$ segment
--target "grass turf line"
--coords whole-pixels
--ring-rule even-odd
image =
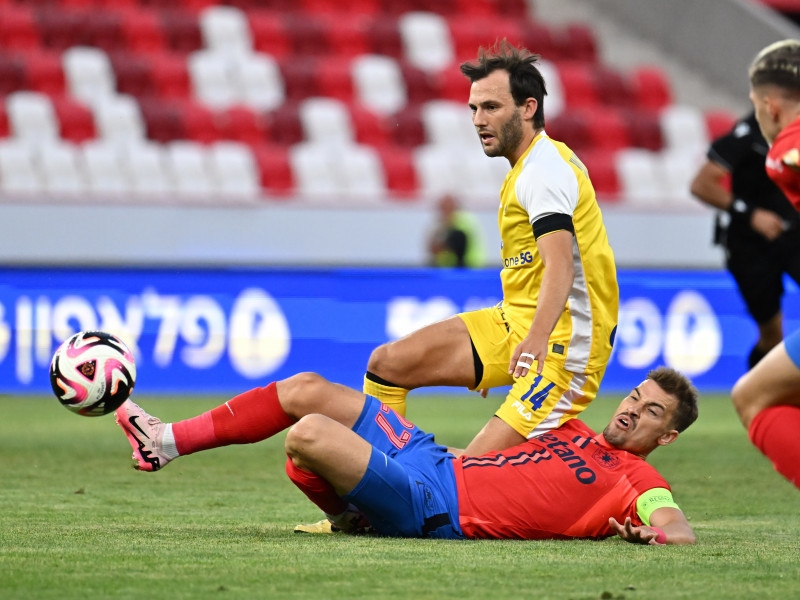
[[[375,598],[381,595],[408,598],[653,598],[796,598],[800,576],[800,496],[749,443],[726,396],[702,396],[700,418],[673,446],[655,451],[650,460],[672,484],[676,498],[694,526],[700,543],[693,547],[640,547],[616,539],[600,541],[445,541],[303,536],[291,533],[295,523],[315,521],[321,515],[284,476],[283,435],[259,444],[217,449],[179,460],[155,475],[130,470],[130,448],[111,417],[85,418],[70,414],[51,398],[0,398],[0,597],[7,599],[131,598],[140,596],[180,598]],[[429,397],[418,393],[409,398],[409,417],[444,443],[463,447],[494,411],[500,396]],[[227,399],[218,397],[191,399],[136,398],[147,409],[168,421],[193,416]],[[596,429],[604,427],[619,398],[601,395],[585,413],[585,420]]]

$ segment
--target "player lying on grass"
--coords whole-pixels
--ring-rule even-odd
[[[436,443],[433,438],[372,397],[308,372],[246,392],[194,418],[165,424],[128,400],[115,413],[131,444],[136,469],[155,472],[179,456],[221,446],[261,441],[291,426],[285,441],[288,477],[344,532],[369,523],[377,534],[402,537],[528,539],[602,538],[617,534],[628,542],[644,544],[694,544],[695,534],[673,499],[667,482],[644,460],[654,448],[672,443],[697,417],[697,392],[682,374],[664,367],[655,370],[622,401],[604,432],[598,435],[577,418],[510,449],[470,458]]]

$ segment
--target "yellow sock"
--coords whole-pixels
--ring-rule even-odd
[[[386,385],[370,380],[365,376],[364,381],[363,392],[368,395],[373,396],[402,416],[405,416],[406,410],[406,397],[409,390],[394,386]]]

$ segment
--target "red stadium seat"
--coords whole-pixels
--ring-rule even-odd
[[[589,176],[598,198],[601,203],[613,202],[619,200],[620,186],[616,169],[616,161],[613,151],[601,150],[595,150],[593,151],[583,151],[578,155],[580,159],[588,169]]]
[[[389,129],[393,134],[393,139],[395,144],[402,147],[412,148],[426,143],[426,133],[419,105],[409,105],[404,109],[392,115],[387,118],[387,125]]]
[[[38,28],[33,13],[27,6],[14,4],[0,6],[0,47],[6,51],[28,51],[40,48],[41,40]]]
[[[568,110],[578,107],[596,106],[599,102],[593,70],[591,64],[575,61],[558,63],[558,69],[566,104]]]
[[[244,143],[252,147],[258,146],[267,142],[269,137],[267,120],[265,116],[245,106],[236,106],[220,112],[215,116],[219,131],[220,138]]]
[[[269,54],[279,60],[292,53],[292,43],[284,19],[280,18],[275,12],[269,11],[254,10],[247,12],[254,48],[257,52]]]
[[[560,45],[552,28],[545,24],[533,22],[525,23],[522,29],[522,45],[532,52],[539,54],[545,59],[551,61],[557,61],[565,58],[562,53]]]
[[[0,102],[2,102],[2,97],[17,91],[26,89],[26,81],[24,65],[22,60],[14,56],[7,55],[0,53]]]
[[[81,143],[97,138],[94,116],[90,109],[78,101],[66,96],[56,96],[51,98],[56,116],[60,127],[60,138],[76,143]]]
[[[592,68],[594,81],[594,85],[600,104],[618,107],[628,107],[634,104],[634,100],[626,78],[619,72],[609,67],[601,65],[597,65]]]
[[[191,96],[191,83],[189,77],[187,63],[185,57],[169,53],[164,53],[157,56],[151,63],[153,84],[157,94],[163,97],[182,99]]]
[[[399,59],[403,56],[403,44],[398,25],[397,20],[380,14],[373,22],[367,33],[372,53],[387,55]]]
[[[546,130],[549,136],[555,140],[563,142],[569,146],[572,150],[580,154],[583,151],[591,147],[591,145],[585,113],[577,110],[568,110],[553,118],[548,118],[546,124]]]
[[[280,144],[264,144],[252,149],[257,164],[260,172],[262,187],[271,194],[281,197],[289,197],[296,187],[286,147]]]
[[[24,53],[25,68],[27,84],[30,89],[52,96],[64,95],[66,88],[66,80],[60,53],[41,50],[37,50]]]
[[[180,103],[180,116],[183,122],[183,127],[186,139],[204,144],[210,144],[221,139],[221,134],[219,129],[216,115],[214,111],[207,107],[191,100],[186,100]]]
[[[578,61],[593,63],[597,63],[597,44],[593,31],[589,26],[575,23],[569,25],[561,31],[562,41],[562,50],[566,58]]]
[[[628,123],[624,115],[624,109],[620,110],[609,106],[602,106],[584,110],[586,131],[592,148],[607,151],[614,151],[631,145],[631,138],[628,128]]]
[[[83,14],[78,12],[63,10],[57,6],[49,6],[38,8],[36,15],[37,26],[41,35],[42,45],[54,51],[62,51],[73,46],[84,45],[82,26],[83,26]]]
[[[4,102],[0,102],[0,139],[9,137],[10,132],[8,118],[6,113],[5,104]]]
[[[286,145],[287,146],[301,142],[305,138],[296,103],[288,102],[266,115],[271,138],[274,143]]]
[[[316,72],[317,68],[317,59],[306,57],[293,57],[285,60],[280,63],[280,70],[285,86],[285,93],[287,102],[296,102],[306,98],[318,95]]]
[[[287,34],[291,42],[294,55],[312,57],[329,55],[331,50],[328,40],[327,32],[330,27],[334,26],[333,22],[319,15],[296,14],[298,15],[286,15],[285,20]]]
[[[326,34],[331,53],[346,58],[352,58],[358,55],[371,53],[371,48],[368,33],[374,18],[360,15],[352,16],[348,15],[347,17],[337,20],[329,27]]]
[[[670,86],[666,76],[661,69],[655,66],[642,66],[635,69],[631,76],[631,87],[633,96],[638,107],[645,109],[658,110],[672,103],[672,96]]]
[[[435,75],[433,84],[437,99],[438,98],[466,104],[468,101],[471,83],[460,71],[454,64],[453,66],[444,69]]]
[[[160,143],[166,143],[186,138],[186,134],[180,112],[179,104],[155,97],[140,99],[139,104],[146,130],[148,139]]]
[[[409,147],[385,146],[378,149],[386,178],[386,187],[391,194],[398,199],[406,197],[412,197],[417,190],[418,186],[413,158],[413,152]]]
[[[710,110],[705,113],[705,120],[708,131],[709,140],[714,140],[729,132],[737,121],[737,116],[729,111],[724,109]]]
[[[661,126],[657,111],[636,109],[623,112],[628,123],[628,130],[631,136],[631,146],[654,151],[662,150],[664,144]]]
[[[126,52],[110,54],[110,58],[115,75],[118,92],[140,98],[156,95],[157,91],[154,84],[151,62],[148,56]],[[158,56],[153,59],[158,61]]]
[[[365,144],[380,148],[389,144],[392,142],[392,133],[385,118],[365,108],[354,105],[349,106],[352,125],[355,130],[355,138],[358,143]]]
[[[427,73],[405,61],[399,61],[399,66],[405,83],[407,99],[409,104],[420,104],[436,98],[437,92],[433,80]]]
[[[316,82],[316,92],[320,95],[337,99],[349,103],[353,100],[354,94],[354,87],[351,73],[350,58],[341,59],[335,56],[330,57],[319,61],[315,64],[314,75]]]
[[[126,46],[132,51],[142,53],[154,54],[163,52],[166,46],[164,35],[160,19],[155,12],[143,9],[136,8],[120,11],[120,35]]]
[[[160,20],[167,48],[173,52],[186,54],[200,50],[203,46],[202,36],[197,15],[181,10],[169,10],[161,13]]]

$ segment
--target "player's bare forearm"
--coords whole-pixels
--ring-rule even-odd
[[[660,545],[666,544],[675,545],[696,544],[696,538],[684,515],[679,509],[665,507],[655,510],[650,517],[651,526],[634,526],[629,516],[622,525],[613,517],[609,518],[609,524],[621,538],[628,542],[637,544]]]

